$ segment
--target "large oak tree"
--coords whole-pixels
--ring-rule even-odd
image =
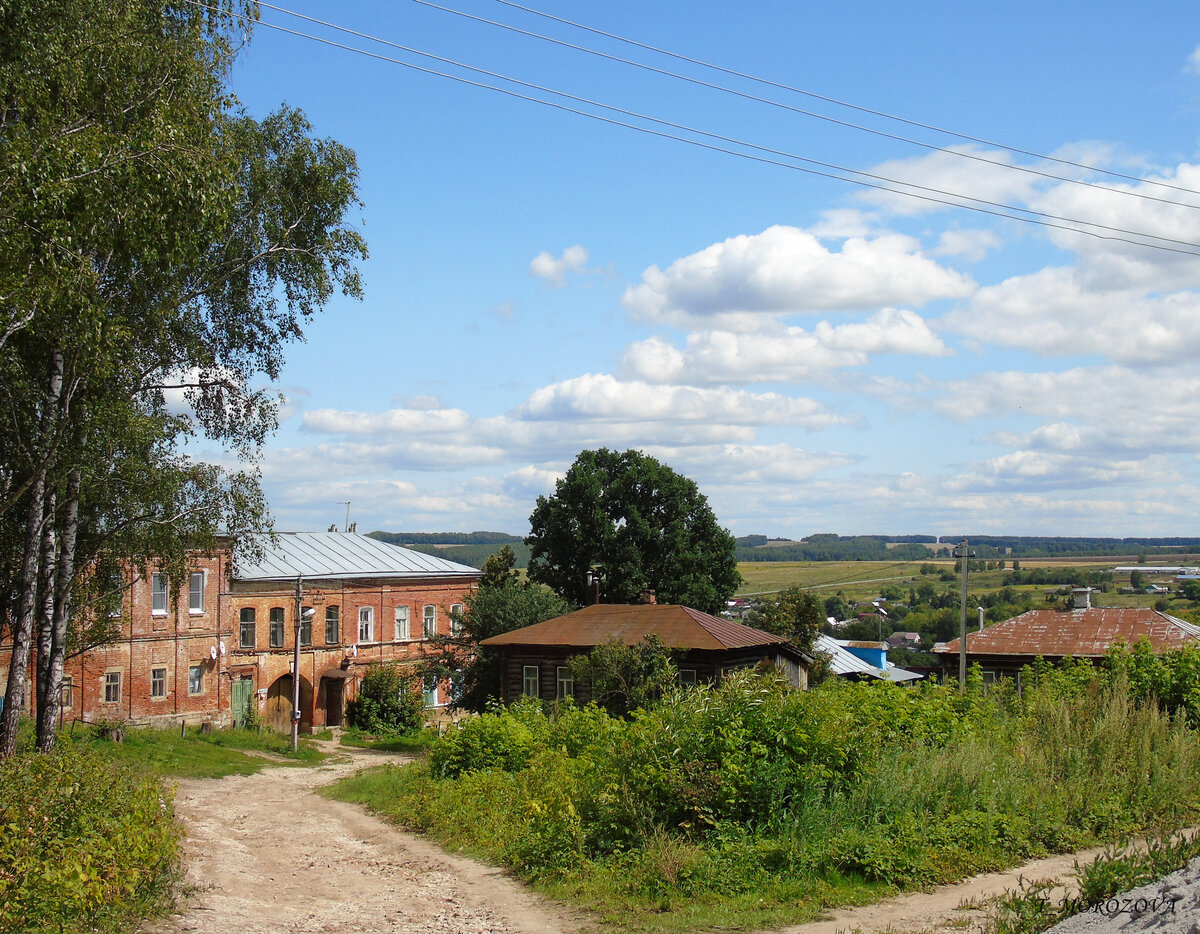
[[[539,496],[531,519],[529,579],[546,584],[574,604],[591,603],[591,576],[599,575],[602,600],[614,603],[634,603],[644,591],[655,590],[658,602],[684,605],[717,614],[742,581],[736,567],[736,542],[728,530],[722,528],[695,482],[640,451],[617,452],[603,448],[580,453],[550,497]]]

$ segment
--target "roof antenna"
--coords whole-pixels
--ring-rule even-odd
[[[337,501],[337,504],[346,506],[346,522],[344,532],[350,532],[349,516],[351,501]]]

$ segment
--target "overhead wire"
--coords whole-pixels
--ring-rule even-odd
[[[1200,255],[1200,243],[1048,213],[917,184],[821,161],[661,119],[497,73],[265,2],[260,6],[373,42],[533,90],[711,139],[831,170],[823,171],[675,135],[604,116],[416,64],[262,20],[256,23],[280,32],[411,69],[626,128],[721,153],[903,196],[1097,238],[1189,255]],[[1134,240],[1109,234],[1125,234],[1146,239]],[[835,172],[851,173],[862,178],[848,178]],[[194,5],[206,7],[200,0],[187,0]],[[906,191],[889,185],[903,186],[916,191]],[[863,181],[864,177],[887,185]],[[1094,230],[1068,225],[1083,225]]]
[[[1009,152],[1142,184],[1146,184],[1195,195],[1200,195],[1198,190],[1150,179],[1071,160],[1044,154],[907,118],[723,66],[635,40],[508,0],[493,0],[499,4],[684,62],[863,113]],[[839,121],[821,114],[810,114],[820,119],[824,119],[904,142],[983,161],[989,160],[869,128]],[[471,18],[480,18],[423,0],[413,1]],[[1088,184],[1068,177],[1050,175],[1046,177]],[[599,55],[606,54],[579,47],[583,51]],[[1022,168],[996,162],[992,164],[1013,168]],[[540,37],[556,43],[561,41],[550,37]],[[515,28],[499,23],[492,23],[505,28]],[[1124,189],[1105,189],[1123,193]]]

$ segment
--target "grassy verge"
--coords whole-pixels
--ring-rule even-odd
[[[351,728],[344,731],[340,739],[340,744],[348,747],[372,749],[403,754],[418,755],[428,750],[437,739],[436,731],[424,729],[414,734],[401,736],[378,736]]]
[[[289,737],[267,731],[260,735],[250,730],[216,730],[206,734],[190,727],[182,737],[178,729],[156,730],[137,728],[126,729],[121,743],[104,738],[100,730],[90,728],[76,731],[74,737],[64,733],[63,741],[88,747],[113,762],[143,768],[165,777],[180,778],[218,778],[230,775],[248,775],[270,765],[314,765],[325,757],[310,740],[302,738],[298,751],[291,751]]]
[[[446,845],[508,867],[547,894],[596,911],[607,929],[640,932],[780,926],[814,919],[827,906],[855,904],[1018,864],[1034,857],[1120,839],[1147,828],[1175,829],[1195,819],[1199,806],[1200,734],[1135,697],[1124,677],[1087,669],[1047,676],[1019,697],[1000,689],[959,694],[934,685],[911,691],[892,686],[831,684],[807,693],[784,691],[767,679],[737,675],[719,688],[683,691],[626,723],[589,708],[547,712],[532,704],[474,718],[438,741],[422,763],[363,772],[333,786],[331,795],[363,804]]]

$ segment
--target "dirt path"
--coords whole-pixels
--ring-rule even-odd
[[[344,749],[330,765],[311,768],[267,768],[254,775],[179,782],[176,809],[188,829],[184,847],[188,883],[197,888],[180,913],[143,928],[153,934],[276,934],[304,932],[459,934],[523,934],[529,932],[568,934],[581,927],[581,919],[533,894],[495,868],[449,854],[420,838],[405,833],[358,808],[310,793],[312,789],[358,769],[398,758]]]

